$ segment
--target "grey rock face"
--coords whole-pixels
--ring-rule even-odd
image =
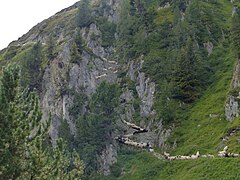
[[[133,105],[131,103],[132,100],[134,99],[133,94],[128,88],[126,88],[123,93],[120,97],[121,101],[124,101],[124,103],[122,103],[123,114],[121,114],[121,119],[125,119],[126,121],[131,122],[133,121],[133,116],[135,112]]]
[[[117,72],[118,66],[116,62],[109,61],[107,58],[111,56],[111,51],[106,50],[97,43],[92,41],[90,38],[88,39],[89,34],[86,34],[86,39],[87,43],[93,54],[91,54],[85,51],[82,54],[81,59],[78,64],[72,63],[70,61],[70,48],[68,44],[65,45],[55,59],[51,61],[45,71],[42,82],[44,91],[42,94],[42,100],[41,102],[43,114],[43,119],[48,119],[49,113],[51,113],[52,117],[51,131],[50,134],[53,141],[53,145],[56,145],[56,140],[59,135],[59,130],[61,119],[67,122],[69,126],[71,134],[76,135],[76,128],[75,121],[69,114],[69,109],[72,105],[74,97],[70,94],[65,92],[70,89],[76,92],[79,92],[83,90],[85,94],[89,97],[94,93],[97,87],[101,82],[105,80],[109,82],[116,82],[117,76]],[[117,155],[115,150],[112,146],[108,146],[102,153],[99,160],[100,166],[100,172],[106,175],[110,173],[110,167],[116,160]],[[91,29],[88,33],[98,33],[96,25],[92,25]],[[81,112],[84,113],[84,109],[81,110]]]
[[[238,62],[235,68],[232,81],[232,88],[235,88],[240,87],[240,63]]]
[[[236,13],[238,8],[235,6],[232,8],[232,17],[233,17],[235,13]]]
[[[115,163],[117,162],[117,149],[115,145],[111,144],[109,144],[102,153],[99,157],[98,160],[100,164],[100,168],[99,172],[106,176],[109,175],[110,175],[111,171],[110,173],[110,166]]]
[[[57,48],[56,47],[57,54],[55,58],[48,61],[45,68],[41,84],[42,84],[42,91],[40,95],[41,100],[42,118],[44,120],[49,119],[51,113],[52,121],[50,129],[50,134],[53,146],[56,146],[56,140],[59,136],[59,130],[62,120],[68,123],[71,134],[75,136],[77,134],[76,125],[76,119],[74,119],[69,112],[69,109],[73,103],[74,97],[70,91],[75,93],[82,92],[89,97],[93,94],[98,86],[102,81],[117,82],[117,75],[119,66],[116,59],[113,56],[115,51],[114,47],[103,47],[102,44],[101,33],[97,24],[93,23],[87,28],[82,28],[80,32],[82,37],[86,44],[86,47],[77,63],[72,63],[70,50],[73,39],[73,35],[75,31],[74,22],[75,11],[77,7],[77,4],[65,9],[46,20],[45,20],[34,27],[26,34],[17,41],[11,43],[14,45],[22,46],[39,41],[44,47],[52,34],[53,36],[53,40]],[[116,148],[112,141],[101,154],[99,159],[100,167],[100,172],[106,175],[110,173],[110,167],[116,160],[117,153]],[[104,10],[104,15],[109,21],[114,23],[118,21],[118,16],[120,0],[105,0],[107,6]],[[84,107],[78,111],[83,114],[86,113],[86,108]],[[104,1],[96,0],[92,0],[91,3],[101,3]],[[61,19],[64,15],[68,15],[68,20],[66,21]],[[56,20],[62,21],[60,22],[54,20]]]
[[[154,114],[154,112],[152,110],[154,97],[155,89],[155,83],[152,82],[151,83],[149,78],[145,78],[145,74],[143,73],[139,73],[139,76],[138,76],[140,84],[136,88],[137,91],[139,96],[142,100],[142,102],[140,106],[141,112],[141,116],[144,117],[151,115],[149,114]]]
[[[225,116],[227,121],[231,121],[235,118],[239,116],[238,102],[236,101],[235,97],[231,96],[229,96],[227,102],[225,106]]]
[[[212,42],[206,42],[208,43],[204,43],[204,46],[208,52],[208,56],[210,56],[212,53],[214,47]]]
[[[136,88],[137,96],[140,100],[140,115],[142,119],[140,123],[141,126],[150,130],[146,133],[134,135],[133,138],[138,142],[142,142],[149,143],[162,149],[167,149],[168,147],[166,140],[170,135],[173,129],[165,129],[161,120],[160,122],[155,119],[156,112],[153,108],[154,101],[155,87],[155,83],[151,79],[147,77],[145,73],[141,71],[143,66],[144,61],[144,57],[142,56],[135,61],[131,61],[128,66],[128,70],[127,75],[131,80],[135,82]],[[123,101],[122,105],[124,110],[121,118],[129,122],[134,122],[134,118],[135,110],[131,102],[137,97],[134,97],[133,92],[126,88],[121,96],[121,100]],[[130,134],[135,131],[126,127],[125,128],[126,134]],[[147,121],[143,120],[147,118]],[[122,126],[124,127],[124,123]]]
[[[69,118],[68,110],[67,110],[69,106],[71,101],[68,96],[64,95],[64,92],[66,88],[67,81],[66,76],[67,78],[67,72],[68,70],[66,65],[68,64],[69,58],[69,49],[68,45],[66,45],[56,58],[51,62],[45,70],[45,72],[43,76],[42,87],[43,91],[41,97],[41,104],[43,115],[43,119],[47,119],[49,118],[49,114],[50,112],[53,118],[52,120],[51,131],[51,137],[54,143],[58,136],[58,129],[60,125],[60,120],[66,118],[66,119],[69,123],[70,128],[73,134],[76,132],[75,127],[71,120]]]
[[[137,62],[131,62],[129,66],[128,76],[129,76],[131,80],[136,81],[137,87],[136,85],[136,90],[138,94],[138,97],[141,99],[140,110],[141,108],[140,113],[142,117],[147,117],[147,116],[155,114],[152,108],[153,107],[154,99],[155,87],[155,83],[150,81],[150,79],[146,77],[145,73],[141,71],[144,61],[142,56]]]
[[[78,92],[82,88],[84,88],[84,92],[89,96],[96,90],[97,84],[95,76],[97,76],[99,72],[97,71],[93,65],[92,65],[90,69],[90,62],[91,56],[88,54],[84,52],[82,56],[82,59],[78,66],[78,64],[72,64],[69,71],[69,88],[72,89],[73,89]]]
[[[118,10],[121,1],[119,0],[106,0],[106,5],[110,8],[106,8],[104,11],[104,17],[106,17],[110,23],[111,22],[116,23],[118,20],[118,12],[119,8]]]
[[[41,106],[43,114],[43,119],[48,119],[51,113],[52,119],[51,130],[50,134],[52,139],[53,146],[56,145],[56,140],[59,136],[59,130],[62,120],[68,123],[71,134],[75,136],[77,133],[76,124],[76,120],[72,118],[69,109],[73,105],[74,96],[68,91],[83,92],[89,97],[95,92],[97,87],[102,81],[117,82],[117,75],[119,67],[117,59],[113,56],[115,51],[114,47],[102,47],[101,32],[96,24],[92,23],[88,28],[82,28],[80,33],[88,48],[84,50],[78,63],[72,63],[70,50],[72,40],[71,33],[57,26],[52,28],[57,30],[55,39],[56,43],[62,43],[58,47],[58,52],[57,57],[50,61],[44,70],[43,80],[42,81]],[[120,99],[123,100],[121,107],[123,111],[121,118],[129,122],[133,121],[135,110],[131,102],[136,99],[136,95],[140,102],[140,115],[143,120],[139,124],[149,129],[149,133],[135,137],[141,142],[149,142],[153,145],[163,148],[167,148],[166,140],[170,134],[171,130],[164,129],[161,123],[154,121],[155,115],[155,111],[153,108],[155,89],[155,83],[148,78],[145,73],[141,71],[144,61],[143,55],[136,61],[131,61],[128,65],[129,69],[127,74],[130,79],[135,82],[135,88],[134,92],[125,87]],[[109,175],[110,171],[110,166],[117,161],[117,145],[113,139],[100,154],[98,158],[99,166],[99,171],[105,175]],[[22,44],[39,41],[44,44],[47,42],[49,34],[43,33],[44,28],[48,26],[49,19],[47,20],[32,29],[30,33],[21,38],[18,43]],[[104,9],[104,15],[109,21],[114,23],[118,21],[118,16],[120,0],[106,0],[106,4],[110,9]],[[87,110],[84,106],[80,111],[83,115]],[[119,126],[126,128],[118,119]],[[64,13],[73,9],[67,9],[62,12]],[[52,17],[61,16],[61,13]],[[144,120],[148,119],[146,123]],[[126,131],[130,131],[128,128]]]
[[[64,120],[66,120],[68,124],[70,129],[70,133],[75,136],[76,136],[77,132],[76,126],[75,125],[75,121],[70,117],[69,113],[69,109],[73,103],[73,102],[72,98],[68,95],[64,95],[63,98],[63,113],[62,115]]]
[[[225,106],[225,116],[227,121],[231,121],[235,118],[239,116],[239,106],[238,102],[239,95],[238,96],[238,97],[232,96],[234,95],[229,95],[227,98],[227,100]],[[233,90],[240,87],[240,66],[239,62],[238,62],[235,68],[231,84]],[[239,93],[240,93],[239,91],[238,95]]]

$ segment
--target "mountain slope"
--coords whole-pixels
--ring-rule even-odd
[[[76,149],[86,165],[85,174],[86,179],[97,177],[99,173],[110,176],[101,178],[143,179],[216,179],[220,178],[227,179],[239,177],[237,170],[238,158],[218,158],[216,153],[228,145],[230,152],[239,152],[239,120],[238,116],[239,74],[239,26],[240,18],[238,7],[240,2],[227,0],[215,1],[207,1],[135,0],[83,0],[74,5],[61,11],[50,18],[38,24],[26,34],[0,52],[0,62],[1,66],[11,63],[19,64],[22,70],[21,85],[37,92],[41,99],[41,107],[44,121],[51,113],[52,121],[50,134],[53,147],[57,138],[61,137],[67,141],[69,149]],[[158,153],[162,154],[164,150],[174,155],[184,155],[193,154],[198,151],[202,154],[215,154],[215,159],[201,158],[197,160],[177,161],[163,161],[146,152],[120,143],[114,139],[127,134],[135,142],[140,142],[151,144]],[[149,132],[143,133],[136,133],[128,127],[126,121],[139,125]],[[225,172],[226,167],[231,170]]]

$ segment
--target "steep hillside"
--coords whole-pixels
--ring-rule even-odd
[[[44,122],[51,114],[51,142],[54,147],[58,138],[62,138],[67,142],[69,150],[76,150],[85,164],[85,173],[83,179],[93,179],[99,177],[105,179],[237,179],[240,175],[237,169],[240,159],[231,157],[220,158],[216,154],[228,145],[228,152],[240,153],[240,141],[239,101],[240,73],[239,58],[240,38],[240,3],[236,1],[222,0],[218,1],[176,0],[82,0],[74,5],[63,10],[32,28],[29,32],[0,52],[0,66],[17,63],[21,69],[20,86],[37,92],[40,97],[41,107]],[[195,154],[198,150],[201,155],[214,154],[214,159],[203,157],[196,159],[170,161],[162,157],[164,150],[172,155],[184,155]]]

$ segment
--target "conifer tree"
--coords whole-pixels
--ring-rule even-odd
[[[22,70],[21,75],[22,73],[21,80],[21,84],[23,87],[27,87],[27,86],[31,89],[37,88],[35,89],[40,89],[41,68],[41,64],[43,59],[42,48],[42,46],[40,42],[35,43],[32,48],[28,54],[23,62],[22,66]]]
[[[237,8],[236,12],[233,17],[232,24],[232,40],[234,51],[238,59],[240,59],[240,10],[238,9]]]
[[[50,35],[49,39],[47,41],[47,56],[48,60],[50,60],[54,59],[56,55],[55,50],[56,47],[55,46],[53,38],[53,35]]]
[[[197,98],[197,88],[198,84],[196,72],[196,63],[193,50],[193,43],[191,38],[188,38],[186,45],[186,46],[181,48],[180,53],[177,60],[176,67],[174,75],[175,87],[175,98],[182,100],[184,102],[189,103],[193,101]]]
[[[92,14],[91,9],[89,4],[89,0],[84,0],[80,1],[78,8],[78,11],[76,17],[76,25],[80,27],[81,28],[88,26],[92,23]]]
[[[0,163],[0,177],[4,179],[69,179],[80,176],[83,172],[83,165],[76,153],[70,154],[64,150],[63,143],[59,140],[58,146],[54,149],[46,145],[45,141],[48,136],[49,124],[50,120],[45,123],[40,122],[41,120],[41,112],[40,110],[37,96],[28,89],[23,90],[19,85],[19,68],[14,66],[9,66],[3,69],[2,76],[0,80],[0,134],[1,138],[0,147],[1,154]]]
[[[130,0],[130,15],[133,16],[134,16],[136,12],[135,1],[136,0]]]

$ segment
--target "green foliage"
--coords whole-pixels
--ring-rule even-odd
[[[216,77],[218,77],[217,81],[207,91],[204,96],[194,106],[189,112],[182,112],[181,121],[174,133],[173,141],[177,140],[178,147],[170,153],[173,155],[181,154],[186,155],[195,153],[200,150],[200,154],[206,154],[208,153],[216,155],[217,151],[222,149],[219,145],[222,137],[225,136],[226,131],[231,127],[239,126],[239,119],[234,120],[234,122],[230,123],[224,120],[223,106],[232,74],[231,70],[233,64],[232,57],[225,54],[224,65],[219,65]],[[239,176],[239,172],[235,169],[237,164],[239,163],[239,159],[232,159],[222,158],[206,159],[205,158],[191,161],[172,161],[172,162],[160,160],[146,153],[142,153],[137,155],[129,155],[126,153],[122,153],[118,159],[118,163],[114,166],[121,170],[120,173],[125,175],[119,177],[115,174],[112,174],[113,179],[137,179],[141,178],[146,179],[217,179],[233,179]],[[239,153],[239,144],[236,142],[239,135],[230,139],[227,143],[232,150],[229,151]],[[216,114],[219,116],[214,118],[209,118],[209,114]],[[227,166],[231,167],[231,171],[226,171],[223,169]],[[224,70],[223,67],[227,67],[228,71]],[[222,50],[221,50],[216,52],[221,54]]]
[[[238,97],[239,96],[240,88],[240,87],[235,87],[237,88],[234,88],[229,91],[229,95],[231,95],[235,97]]]
[[[193,0],[189,5],[187,1],[178,1],[170,1],[171,5],[169,8],[157,9],[157,14],[154,18],[153,24],[154,30],[146,33],[144,41],[147,51],[141,51],[144,55],[143,71],[147,73],[157,84],[156,89],[155,102],[154,106],[157,111],[158,119],[163,118],[164,123],[172,122],[176,125],[172,137],[168,140],[171,145],[176,141],[178,146],[170,153],[174,155],[181,154],[185,155],[196,153],[197,150],[202,154],[210,153],[216,155],[217,151],[222,149],[221,145],[222,137],[225,136],[229,128],[235,127],[239,127],[239,119],[234,120],[232,123],[225,121],[224,108],[227,93],[238,96],[238,87],[229,92],[229,85],[231,82],[233,66],[236,58],[231,53],[233,49],[230,45],[232,41],[237,56],[239,31],[237,14],[231,19],[231,14],[232,4],[227,1],[197,1]],[[240,162],[238,159],[200,159],[196,161],[180,161],[168,162],[159,160],[148,154],[144,153],[139,155],[130,155],[122,154],[113,169],[114,174],[107,179],[211,179],[233,179],[240,176],[235,166]],[[137,21],[136,12],[130,12],[131,6],[137,6],[136,1],[124,1],[125,5],[122,11],[120,22],[118,29],[121,38],[117,44],[124,60],[134,58],[139,55],[136,49],[141,49],[135,44],[141,44],[140,36],[143,25]],[[231,152],[239,153],[239,134],[237,134],[225,143],[231,147]],[[204,43],[213,42],[213,49],[212,53],[208,55]],[[225,171],[224,167],[228,166],[233,168],[229,171]],[[144,4],[145,9],[150,9],[150,1],[148,5]],[[189,105],[178,101],[191,102]],[[160,4],[163,5],[168,1],[161,1]],[[216,114],[216,117],[211,117],[210,114]],[[133,54],[128,52],[133,49]]]
[[[21,46],[12,46],[8,47],[8,48],[3,57],[4,57],[5,60],[10,60],[17,54],[20,47]]]
[[[76,43],[73,43],[73,44],[70,51],[71,53],[71,63],[77,63],[78,64],[81,60],[82,59],[81,54],[80,54],[77,46]]]
[[[89,0],[81,0],[79,4],[77,13],[76,18],[76,25],[81,28],[89,26],[91,24],[93,20],[92,15],[92,11],[89,4]]]
[[[158,119],[164,120],[163,123],[165,125],[172,123],[176,120],[179,104],[175,100],[171,98],[174,90],[173,83],[168,83],[166,80],[163,84],[162,82],[160,89],[161,89],[161,92],[156,93],[155,97],[156,97],[158,101],[156,101],[154,105],[154,109],[158,109]]]
[[[85,45],[83,39],[82,39],[80,31],[78,30],[75,35],[74,37],[74,41],[71,48],[70,53],[71,51],[71,61],[72,63],[76,63],[79,64],[82,58],[81,56],[84,49],[85,49]]]
[[[51,34],[47,41],[47,51],[46,55],[48,60],[53,60],[57,55],[56,50],[56,46],[53,38],[53,34],[52,36]]]
[[[80,54],[83,52],[85,44],[83,38],[82,38],[80,30],[77,30],[77,31],[74,37],[74,41],[76,45],[77,49]]]
[[[161,179],[172,180],[187,180],[192,179],[196,180],[205,179],[236,179],[240,177],[238,169],[238,165],[240,161],[239,159],[235,159],[219,158],[209,159],[201,158],[196,160],[180,161],[164,161],[160,160],[145,152],[143,152],[136,155],[130,154],[120,154],[120,157],[118,159],[118,166],[121,166],[121,172],[123,175],[119,177],[114,174],[109,177],[105,178],[106,179],[132,180],[141,179],[147,180],[150,179],[157,180]],[[226,171],[226,167],[233,167],[228,169]]]
[[[119,37],[119,42],[117,43],[120,54],[123,59],[127,60],[131,58],[135,58],[142,54],[146,54],[150,51],[151,42],[148,42],[148,36],[152,33],[150,32],[156,31],[156,26],[154,20],[157,14],[156,10],[157,9],[152,6],[148,7],[149,5],[147,1],[134,1],[134,6],[136,11],[135,13],[131,13],[132,9],[131,9],[133,5],[131,0],[130,3],[126,0],[122,2],[120,14],[120,20],[117,25],[117,30]]]
[[[74,141],[73,135],[71,134],[69,125],[66,119],[61,119],[61,121],[59,122],[61,122],[58,133],[59,134],[59,138],[61,138],[65,143],[66,141],[66,149],[69,149],[71,152],[72,147],[73,149],[72,144]]]
[[[86,114],[81,116],[80,114],[74,111],[75,110],[81,111],[81,107],[84,103],[84,99],[80,93],[76,100],[71,109],[72,115],[77,116],[78,114],[77,125],[77,136],[75,140],[74,145],[77,150],[83,156],[81,157],[85,163],[86,167],[85,172],[86,176],[94,172],[98,169],[97,156],[108,143],[112,141],[111,133],[114,129],[115,121],[117,118],[117,114],[115,108],[117,108],[119,104],[119,100],[120,92],[118,85],[105,82],[102,82],[99,86],[96,91],[92,96],[89,103],[89,109]]]
[[[42,46],[40,42],[39,42],[35,44],[34,44],[30,51],[27,53],[26,53],[22,63],[21,74],[22,75],[21,78],[20,82],[23,87],[28,87],[31,89],[37,88],[39,91],[41,87],[40,86],[42,75],[41,65],[44,58],[42,52]]]
[[[239,127],[239,118],[230,123],[224,121],[224,105],[227,93],[238,97],[239,88],[229,90],[235,56],[229,53],[234,52],[239,59],[239,28],[239,11],[231,18],[232,3],[224,0],[202,1],[192,0],[190,4],[188,0],[122,0],[117,24],[110,23],[103,17],[104,13],[103,7],[108,12],[109,6],[105,0],[100,2],[102,8],[98,8],[94,13],[87,0],[80,2],[76,17],[76,23],[79,28],[87,27],[92,23],[94,14],[100,15],[96,22],[101,32],[102,46],[107,47],[111,45],[116,45],[116,54],[120,62],[125,63],[138,58],[143,54],[144,63],[142,69],[156,84],[155,102],[154,107],[157,112],[156,122],[162,118],[166,126],[174,121],[175,127],[172,137],[168,140],[170,144],[177,141],[177,148],[170,154],[190,154],[200,150],[200,153],[216,153],[219,147],[219,143],[229,128]],[[98,169],[97,156],[101,151],[112,139],[111,132],[115,129],[116,111],[118,105],[119,87],[105,82],[98,87],[96,92],[89,100],[89,104],[85,104],[87,100],[82,93],[74,94],[73,107],[69,109],[71,115],[77,123],[78,134],[75,140],[69,133],[69,127],[65,120],[60,129],[60,133],[64,139],[68,139],[81,155],[87,167],[85,174],[91,174]],[[239,175],[237,168],[239,161],[235,159],[215,159],[211,160],[201,159],[194,161],[164,162],[156,159],[145,153],[137,155],[124,152],[120,157],[118,163],[112,169],[114,175],[106,179],[139,179],[236,179]],[[47,178],[44,174],[52,173],[63,178],[67,178],[61,165],[52,160],[51,155],[57,153],[56,159],[61,159],[62,154],[71,156],[67,153],[63,153],[60,147],[52,151],[43,145],[41,138],[37,135],[27,152],[31,152],[31,162],[34,166],[24,166],[30,162],[19,156],[7,159],[6,152],[3,156],[13,169],[8,171],[7,180],[13,171],[21,173],[28,167],[29,171],[25,173],[24,178],[28,179],[34,174],[33,178]],[[24,50],[17,46],[12,46],[0,55],[1,63],[5,63],[5,60],[20,61],[23,65],[21,84],[25,86],[30,85],[31,89],[38,88],[41,80],[41,65],[43,61],[42,47],[27,45]],[[22,105],[16,105],[15,101],[20,101],[25,105],[30,103],[34,104],[35,100],[30,100],[24,96],[27,101],[15,100],[15,94],[18,90],[13,81],[6,76],[2,88],[0,99],[0,120],[7,124],[4,120],[21,117],[18,112]],[[72,27],[71,23],[77,9],[58,14],[52,21],[47,21],[46,26],[41,32],[45,33],[56,27],[65,28],[68,36]],[[80,36],[75,35],[71,50],[71,62],[80,63],[82,51],[84,50],[94,57],[93,52],[85,46]],[[137,98],[136,83],[125,77],[125,73],[121,73],[122,83],[132,90],[135,100],[131,102],[136,110],[135,118],[140,121],[139,106],[141,102]],[[226,143],[236,153],[239,149],[239,134],[229,139]],[[54,47],[49,40],[47,51],[47,58],[51,60],[54,56]],[[205,45],[208,41],[213,43],[213,53],[208,55]],[[32,110],[38,120],[37,106],[33,105]],[[1,136],[5,139],[4,129],[9,126],[4,125],[1,129]],[[62,166],[67,167],[70,162],[64,158]],[[11,146],[19,152],[23,146]],[[172,6],[165,8],[159,8],[169,2]],[[2,142],[0,150],[5,148],[9,145]],[[210,119],[209,114],[216,114],[218,116]],[[80,115],[84,105],[85,115]],[[51,179],[56,179],[54,175],[47,175]],[[21,121],[28,119],[25,114]],[[13,74],[12,79],[16,78],[17,74]],[[115,39],[115,31],[117,31],[117,39]],[[93,40],[100,37],[92,36]],[[5,113],[11,110],[7,117]],[[224,171],[227,166],[230,171]],[[18,167],[13,166],[14,162]],[[228,45],[232,43],[232,48]],[[190,103],[185,104],[180,101]]]
[[[197,66],[196,61],[194,57],[193,46],[191,38],[190,40],[189,38],[187,43],[186,48],[182,48],[178,57],[179,57],[177,61],[175,73],[174,77],[174,81],[176,82],[175,92],[175,97],[178,98],[184,102],[190,103],[194,101],[197,97],[197,89],[196,89],[199,83],[196,76],[196,70]]]
[[[232,30],[231,28],[232,34],[232,39],[234,51],[238,59],[240,59],[240,11],[238,7],[237,10],[233,17],[232,22]]]
[[[64,149],[63,144],[59,141],[55,149],[51,149],[50,147],[44,147],[44,143],[48,135],[50,121],[44,122],[41,123],[41,113],[39,107],[38,99],[35,93],[31,93],[28,89],[22,90],[19,85],[19,68],[14,66],[9,66],[3,69],[3,71],[0,82],[0,104],[1,108],[0,113],[0,134],[2,139],[0,145],[1,152],[0,167],[0,174],[3,179],[45,179],[72,178],[79,177],[83,172],[83,165],[76,153],[68,154]]]
[[[104,81],[105,82],[102,82],[98,88],[97,87],[96,93],[94,93],[90,102],[90,109],[95,113],[99,113],[105,115],[109,116],[108,117],[114,113],[114,108],[117,107],[119,99],[120,93],[119,87],[115,84],[110,84]]]
[[[116,24],[112,23],[106,20],[108,19],[101,17],[100,17],[98,18],[97,19],[97,23],[101,32],[102,32],[102,38],[101,36],[102,41],[102,45],[103,47],[112,46],[114,44],[115,40]]]
[[[73,105],[69,108],[69,112],[71,116],[73,116],[74,119],[77,119],[80,115],[80,113],[84,105],[88,99],[86,95],[84,93],[82,89],[80,92],[71,92],[71,96],[72,94],[74,98],[73,101]]]

